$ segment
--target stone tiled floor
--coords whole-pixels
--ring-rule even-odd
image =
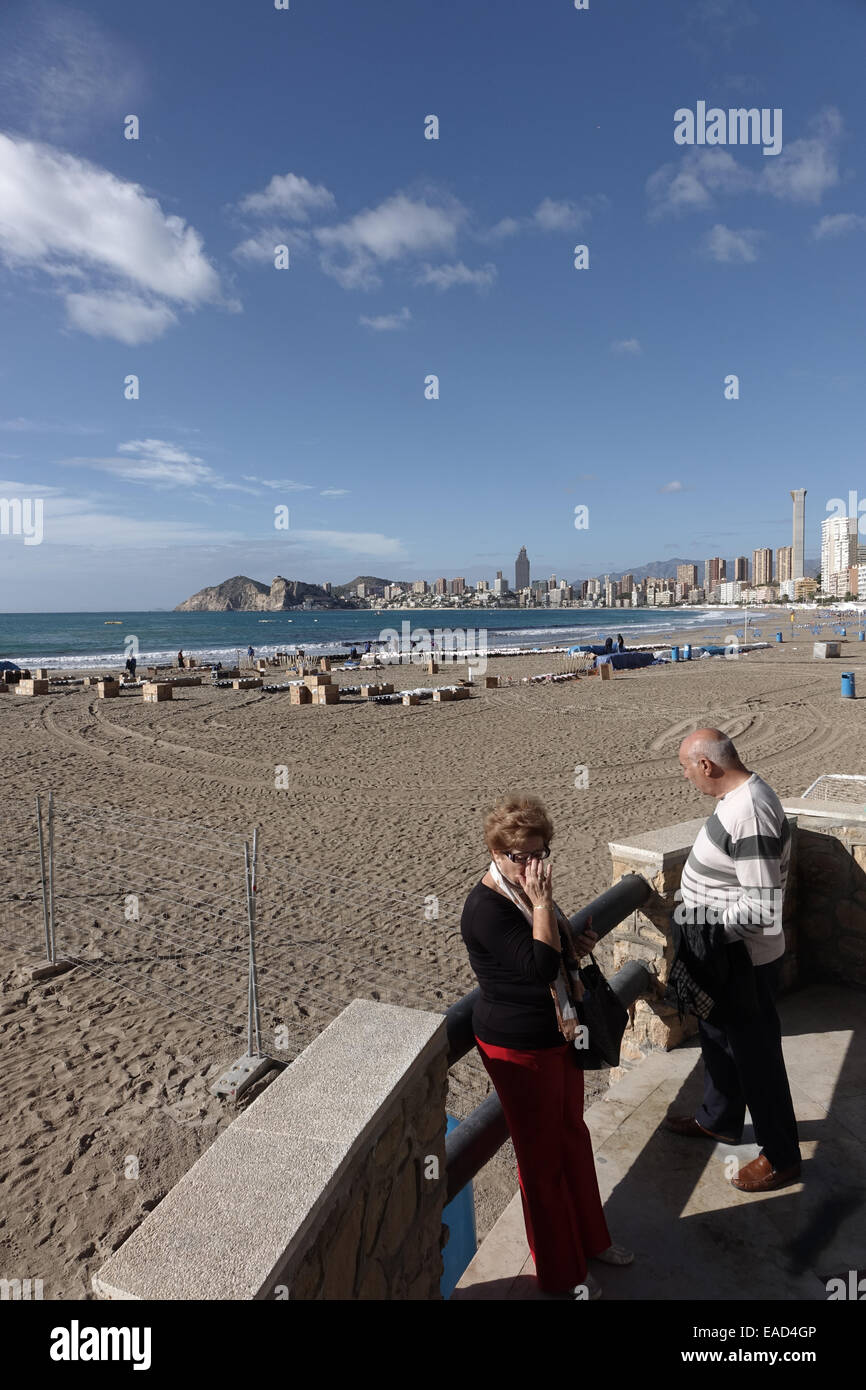
[[[786,1062],[798,1121],[803,1164],[802,1181],[779,1191],[749,1196],[732,1187],[726,1177],[726,1159],[735,1154],[742,1166],[758,1154],[749,1122],[740,1147],[680,1138],[660,1127],[665,1114],[693,1112],[701,1096],[702,1066],[698,1042],[646,1058],[587,1111],[602,1198],[612,1239],[635,1250],[635,1264],[625,1268],[590,1264],[608,1299],[637,1300],[722,1299],[747,1300],[825,1300],[827,1279],[866,1267],[866,996],[855,991],[818,987],[787,996],[780,1002]],[[540,1297],[526,1241],[519,1192],[487,1237],[451,1297],[455,1299],[534,1299]]]

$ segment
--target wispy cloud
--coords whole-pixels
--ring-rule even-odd
[[[640,343],[635,337],[627,339],[614,341],[611,345],[611,351],[619,354],[628,355],[639,355],[642,351]]]
[[[25,433],[62,433],[72,435],[91,435],[105,432],[101,428],[71,424],[39,421],[35,421],[22,417],[0,421],[0,430]]]
[[[321,249],[320,267],[346,289],[371,289],[380,285],[380,267],[414,255],[451,250],[467,214],[462,205],[454,198],[411,197],[399,192],[373,208],[365,210],[337,226],[315,228],[314,236]]]
[[[336,208],[336,199],[333,193],[323,185],[314,185],[304,177],[290,172],[284,175],[274,175],[264,190],[246,195],[238,203],[239,211],[257,215],[280,214],[292,221],[308,221],[313,213],[330,212]]]
[[[358,532],[346,532],[327,530],[292,530],[291,535],[292,540],[303,543],[307,542],[321,548],[382,559],[401,559],[408,558],[403,542],[395,538],[388,537],[380,533]]]
[[[140,187],[86,161],[45,145],[0,135],[0,184],[3,190],[3,215],[0,221],[0,255],[10,268],[50,269],[49,281],[56,286],[68,273],[90,282],[85,289],[67,293],[60,284],[59,291],[64,296],[70,324],[84,331],[114,337],[127,344],[153,340],[178,320],[171,303],[187,309],[222,301],[219,276],[203,251],[201,236],[179,216],[164,214],[157,201]]]
[[[107,550],[140,549],[169,549],[182,545],[214,545],[239,543],[244,540],[243,533],[229,530],[217,531],[194,520],[168,520],[131,517],[107,507],[103,499],[87,495],[75,495],[53,485],[31,480],[25,484],[12,480],[1,480],[0,495],[11,496],[19,495],[38,496],[44,500],[44,545],[68,545]]]
[[[494,225],[485,236],[489,239],[498,240],[506,239],[526,230],[539,230],[549,232],[576,232],[584,229],[589,223],[594,214],[608,206],[609,200],[605,194],[590,194],[577,201],[545,197],[531,214],[519,217],[507,216]]]
[[[684,490],[684,486],[682,482],[677,480],[673,480],[665,484],[657,490],[661,493],[677,493]]]
[[[29,0],[15,9],[7,8],[0,22],[0,123],[43,139],[68,144],[79,139],[96,126],[116,122],[118,134],[125,114],[140,109],[139,103],[147,96],[143,67],[129,45],[103,29],[94,18],[73,7],[48,0]]]
[[[656,219],[667,215],[707,210],[715,206],[717,197],[752,193],[794,203],[818,203],[827,190],[839,184],[838,148],[843,132],[843,121],[837,107],[826,107],[808,122],[809,135],[785,144],[780,154],[754,168],[738,162],[726,149],[689,147],[679,162],[669,162],[650,175],[646,183],[650,218]]]
[[[279,491],[290,491],[311,490],[313,485],[284,479],[265,479],[248,475],[242,475],[244,481]]]
[[[757,245],[764,234],[759,230],[743,229],[736,231],[721,224],[715,224],[707,235],[704,244],[704,249],[711,258],[721,263],[751,263],[757,261]]]
[[[344,496],[349,494],[349,489],[341,489],[331,488],[320,491],[320,495],[334,497]]]
[[[866,231],[866,216],[853,213],[841,213],[823,216],[812,230],[812,237],[817,240],[835,238],[859,231]]]
[[[471,269],[461,261],[456,263],[433,266],[425,263],[416,277],[416,284],[429,284],[442,291],[457,285],[469,285],[479,290],[488,289],[495,281],[497,274],[496,266],[490,263],[476,269]]]
[[[117,445],[117,454],[125,457],[77,457],[60,460],[63,466],[86,468],[106,473],[123,481],[150,485],[159,491],[166,488],[207,486],[219,491],[240,491],[256,495],[254,490],[225,479],[198,457],[179,446],[160,439],[145,439],[125,442]]]
[[[406,327],[412,317],[409,308],[405,306],[400,311],[391,314],[369,317],[363,315],[359,317],[359,323],[370,328],[375,331],[380,332],[394,331]]]

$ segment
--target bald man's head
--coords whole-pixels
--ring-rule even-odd
[[[699,791],[716,796],[722,796],[747,774],[731,739],[719,729],[701,728],[688,735],[682,742],[679,752],[679,761],[685,776]]]

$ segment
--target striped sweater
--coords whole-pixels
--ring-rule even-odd
[[[700,831],[683,870],[678,904],[674,914],[677,921],[704,921],[721,924],[728,941],[744,940],[754,966],[768,963],[784,955],[785,944],[782,926],[782,903],[790,859],[790,827],[776,793],[755,773],[746,782],[719,799],[715,810]]]

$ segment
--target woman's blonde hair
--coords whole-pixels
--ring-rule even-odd
[[[483,825],[486,844],[491,852],[501,853],[520,846],[535,836],[541,836],[545,843],[549,844],[554,836],[552,823],[540,799],[529,794],[512,794],[502,798],[485,813]]]

